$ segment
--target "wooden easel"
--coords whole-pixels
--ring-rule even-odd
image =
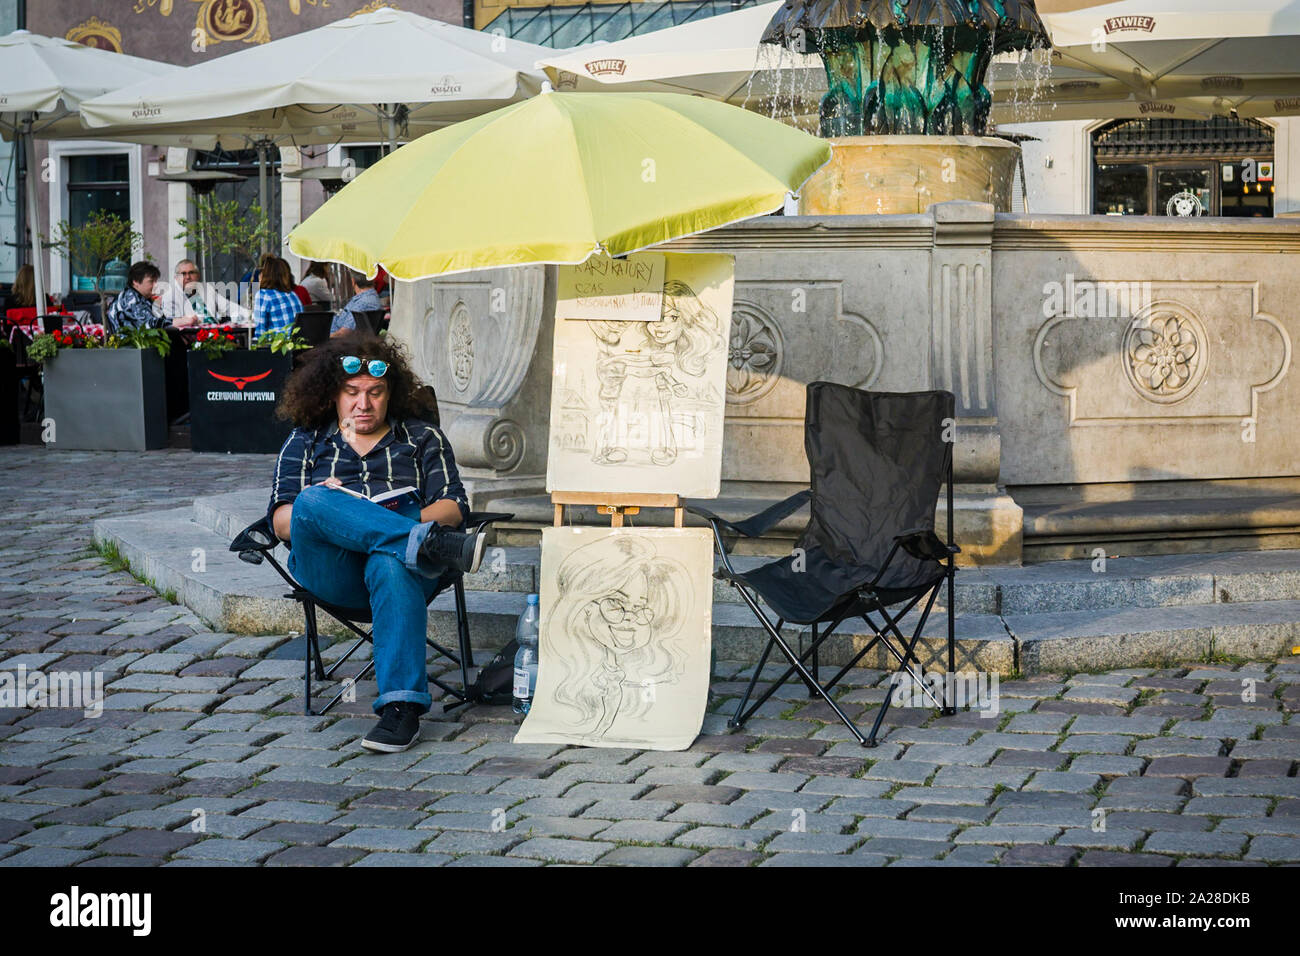
[[[610,515],[612,528],[622,528],[624,515],[637,515],[642,507],[665,508],[674,509],[674,528],[684,528],[684,505],[677,494],[623,493],[562,492],[556,491],[551,493],[554,510],[554,527],[562,526],[565,506],[595,505],[598,513]]]

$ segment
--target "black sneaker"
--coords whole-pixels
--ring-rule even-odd
[[[474,573],[480,564],[485,546],[486,538],[485,533],[468,534],[455,531],[435,524],[420,546],[420,553],[433,562],[455,568],[465,573]]]
[[[381,718],[377,726],[363,738],[362,746],[372,750],[384,752],[400,752],[406,750],[419,738],[419,708],[414,704],[400,701],[384,705],[381,711]]]

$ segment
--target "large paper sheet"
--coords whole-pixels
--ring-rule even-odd
[[[734,266],[731,256],[706,254],[666,254],[662,314],[657,322],[597,321],[556,321],[547,491],[626,493],[675,493],[684,497],[713,498],[719,493]]]
[[[708,529],[546,527],[542,531],[539,661],[537,685],[532,705],[514,740],[519,743],[551,743],[661,750],[686,750],[700,731],[706,707],[710,667],[713,542]]]

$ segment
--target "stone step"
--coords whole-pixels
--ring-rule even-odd
[[[1148,608],[1300,600],[1300,550],[1280,550],[1201,554],[1179,554],[1047,562],[1019,567],[992,567],[958,570],[958,583],[966,586],[967,603],[959,593],[958,605],[1004,616],[1124,608]]]
[[[284,596],[288,588],[269,565],[248,565],[228,550],[229,539],[193,520],[193,510],[184,508],[138,517],[105,519],[95,522],[95,541],[113,543],[132,569],[161,591],[174,591],[178,599],[218,631],[247,634],[300,632],[304,622],[298,605]],[[509,641],[526,601],[526,590],[467,589],[466,597],[475,647],[500,647]],[[960,618],[962,629],[957,661],[985,670],[1009,672],[1014,668],[1015,647],[996,616],[971,614]],[[766,643],[766,634],[745,606],[720,603],[713,608],[713,634],[720,658],[757,660]],[[827,641],[820,656],[824,664],[846,663],[871,635],[860,620]],[[449,590],[432,602],[428,634],[444,642],[456,640],[454,596]],[[933,614],[918,650],[925,664],[941,661],[946,647],[946,617]],[[351,633],[324,614],[319,619],[322,632],[344,638]],[[862,666],[885,666],[884,652],[878,649],[862,661]],[[798,646],[798,631],[786,627],[792,646]],[[275,556],[284,561],[284,548],[277,548]]]
[[[1275,656],[1300,643],[1300,600],[1235,601],[1027,613],[982,613],[962,607],[957,620],[957,669],[1032,673],[1192,662],[1221,654],[1255,658]],[[284,597],[287,588],[268,565],[254,566],[241,561],[228,550],[229,538],[194,520],[194,509],[182,508],[141,517],[103,519],[94,523],[95,541],[113,543],[135,571],[161,591],[174,590],[178,599],[217,630],[238,633],[288,633],[302,630],[299,606]],[[466,593],[476,647],[500,647],[508,641],[525,600],[525,591],[474,589]],[[744,606],[720,602],[713,609],[713,640],[720,657],[756,661],[766,644],[766,634]],[[846,623],[825,645],[820,660],[829,666],[847,663],[873,636],[860,620]],[[946,616],[938,611],[930,619],[917,649],[923,664],[945,666]],[[455,640],[454,596],[448,591],[434,600],[428,631],[443,641]],[[1270,572],[1224,566],[1222,577],[1247,598],[1265,594]],[[1008,591],[1055,586],[1045,570],[1013,569],[1021,580],[1009,582]],[[878,645],[860,661],[861,666],[883,667],[891,663]],[[322,630],[329,634],[346,635],[343,628],[322,615]],[[791,646],[799,647],[799,632],[789,629]],[[1281,554],[1249,556],[1281,561]],[[1293,567],[1272,568],[1285,578]],[[1141,595],[1135,582],[1130,593]]]
[[[1154,607],[1300,599],[1300,550],[1120,557],[1049,562],[1021,567],[958,568],[956,588],[957,607],[964,613],[1012,615],[1126,607]],[[490,548],[479,572],[466,578],[467,591],[536,591],[539,586],[540,549],[536,546]],[[262,492],[237,492],[196,500],[195,521],[229,538],[262,515],[267,500]],[[741,598],[729,584],[714,580],[714,602],[720,604],[740,604]],[[732,557],[734,567],[747,571],[773,559],[769,556],[739,554]],[[941,591],[936,606],[946,607],[946,593]]]
[[[1038,503],[1031,492],[1023,502],[1024,557],[1027,562],[1089,557],[1097,547],[1127,555],[1246,551],[1265,549],[1294,549],[1300,546],[1300,494],[1278,489],[1246,489],[1217,495],[1186,493],[1164,497],[1144,496],[1112,501],[1076,500]]]
[[[1177,663],[1223,656],[1264,660],[1300,650],[1300,600],[1272,600],[1153,608],[1126,607],[1097,610],[1002,616],[1002,620],[1019,648],[1020,666],[1024,673],[1096,670],[1137,666],[1170,666]]]
[[[218,631],[246,634],[300,633],[304,624],[299,604],[286,597],[288,586],[267,562],[253,566],[229,551],[230,539],[196,522],[190,507],[154,513],[147,517],[103,519],[94,523],[94,540],[113,543],[132,569],[161,592],[174,591],[178,599]],[[479,590],[466,595],[474,621],[474,640],[490,646],[503,644],[513,635],[515,623],[526,602],[526,590]],[[454,641],[455,629],[454,593],[448,591],[436,597],[431,606],[429,634]],[[326,615],[320,616],[321,631],[343,637],[351,633]],[[288,552],[281,545],[273,552],[283,566]]]

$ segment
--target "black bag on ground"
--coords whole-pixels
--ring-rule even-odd
[[[467,697],[473,702],[490,705],[510,705],[513,699],[513,664],[519,645],[515,639],[511,639],[480,671],[476,679],[469,689]]]

